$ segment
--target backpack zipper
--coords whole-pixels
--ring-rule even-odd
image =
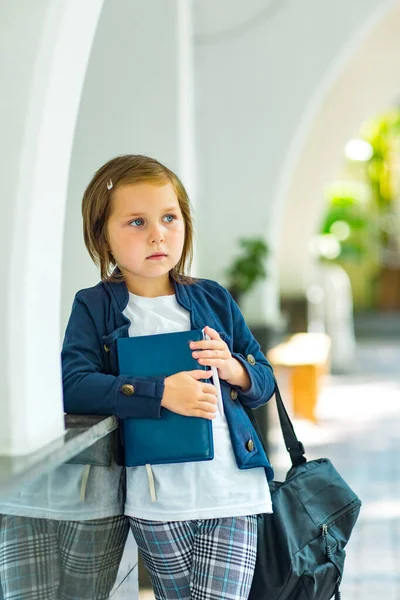
[[[353,500],[347,505],[331,515],[321,526],[321,528],[324,528],[324,526],[328,527],[330,526],[344,514],[350,511],[352,506],[357,504],[361,501],[357,498]]]
[[[328,560],[330,562],[336,567],[336,566],[332,559],[333,558],[332,554],[332,550],[328,542],[327,534],[328,534],[328,524],[323,524],[321,528],[321,532],[324,539],[325,547],[325,553]],[[339,588],[341,581],[341,576],[339,575],[336,581],[335,588],[335,593],[334,600],[341,600],[341,593]]]

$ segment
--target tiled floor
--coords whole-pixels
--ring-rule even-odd
[[[361,341],[357,348],[357,359],[353,375],[329,376],[319,399],[317,425],[298,420],[294,421],[296,432],[305,445],[308,459],[325,456],[330,458],[339,472],[362,499],[363,505],[358,522],[348,545],[344,579],[341,588],[343,600],[400,600],[400,345],[393,341]],[[274,450],[271,457],[275,468],[277,479],[283,477],[289,465],[288,457],[281,440],[280,431],[273,425],[270,436]],[[140,600],[153,600],[152,592],[142,590],[140,594]],[[271,404],[270,410],[274,416],[274,408]]]

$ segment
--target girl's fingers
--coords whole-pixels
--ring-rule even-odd
[[[215,399],[217,395],[217,391],[214,385],[212,384],[208,384],[204,383],[202,386],[202,392],[205,394],[209,394],[214,396]]]
[[[212,413],[204,411],[200,409],[196,409],[188,416],[191,416],[208,419],[208,420],[212,420],[215,419],[216,415],[215,413]]]
[[[204,402],[211,406],[211,405],[215,407],[215,406],[217,403],[217,398],[215,395],[211,394],[205,393],[200,401],[201,405]]]
[[[207,349],[215,350],[219,350],[226,349],[227,347],[226,343],[221,340],[202,340],[204,341],[192,342],[190,344],[190,348],[193,350],[209,350]]]
[[[210,370],[206,371],[199,369],[198,370],[194,370],[186,372],[193,378],[198,380],[203,379],[207,379],[212,377],[212,371]]]
[[[215,350],[205,350],[201,352],[196,352],[192,353],[193,357],[196,358],[202,358],[200,359],[209,358],[213,358],[226,359],[230,358],[230,354],[223,351]]]
[[[220,340],[221,338],[218,332],[214,329],[208,326],[206,327],[205,328],[205,333],[210,336],[211,339],[215,339]]]
[[[222,368],[226,362],[224,359],[217,359],[207,358],[205,359],[198,359],[199,363],[204,365],[205,366],[213,366],[217,368]]]
[[[202,401],[198,404],[197,408],[208,413],[215,414],[217,410],[216,405],[212,402]]]

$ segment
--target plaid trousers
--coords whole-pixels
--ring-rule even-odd
[[[61,521],[5,515],[0,515],[0,579],[4,600],[107,600],[116,578],[130,524],[125,516],[119,516],[89,521]]]
[[[131,528],[152,582],[156,600],[247,600],[249,594],[255,566],[257,546],[257,515],[251,516],[168,522],[151,521],[129,517]]]

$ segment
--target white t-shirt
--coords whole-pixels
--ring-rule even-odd
[[[264,467],[240,470],[237,466],[232,447],[228,426],[225,416],[218,412],[212,423],[214,440],[214,460],[208,461],[161,465],[152,465],[152,469],[155,482],[156,501],[152,501],[147,471],[145,466],[127,467],[127,495],[124,514],[134,517],[159,521],[188,520],[250,515],[259,513],[272,512],[271,498]],[[130,320],[129,337],[190,330],[190,313],[179,305],[174,295],[152,298],[142,297],[129,293],[129,302],[123,313]]]

